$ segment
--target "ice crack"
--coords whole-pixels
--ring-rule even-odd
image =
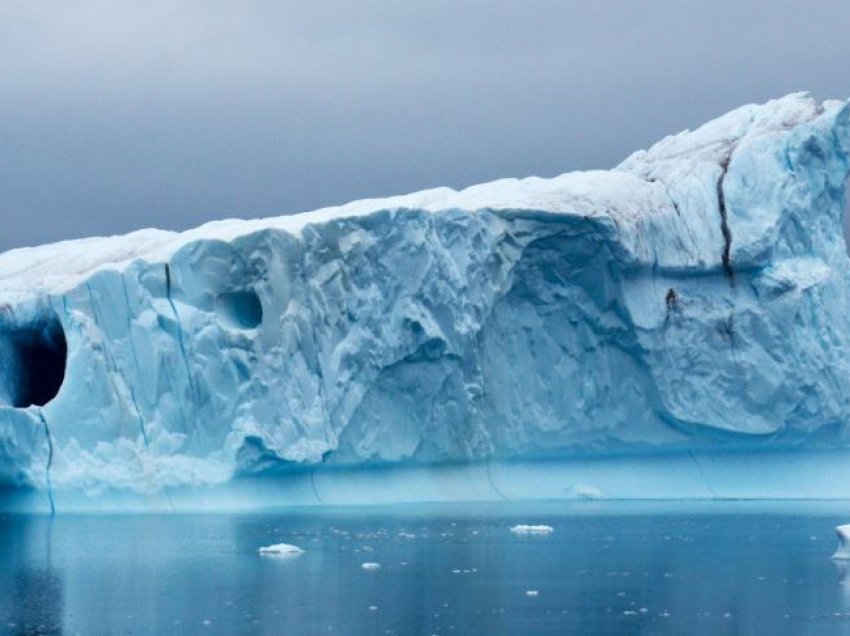
[[[51,472],[54,450],[51,432],[46,419],[42,411],[39,409],[39,417],[44,427],[48,448],[48,456],[45,468],[45,476],[46,488],[50,505],[51,515],[55,515],[55,503],[52,489]]]
[[[729,166],[731,155],[721,162],[721,166],[722,172],[717,182],[717,189],[718,207],[721,219],[721,230],[724,241],[724,245],[721,257],[722,267],[732,286],[735,285],[734,271],[731,264],[731,256],[732,234],[728,224],[728,216],[723,185]]]

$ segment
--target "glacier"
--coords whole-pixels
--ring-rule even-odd
[[[23,495],[65,510],[99,499],[108,507],[127,495],[150,506],[215,502],[215,487],[230,487],[237,502],[365,501],[504,496],[580,497],[587,491],[603,496],[848,495],[838,481],[811,470],[850,474],[850,269],[842,231],[850,153],[850,103],[835,100],[822,103],[803,93],[735,110],[692,131],[672,135],[607,171],[572,172],[553,178],[504,179],[455,191],[446,187],[270,219],[219,221],[182,233],[154,230],[13,250],[0,255],[0,484],[7,500]],[[775,478],[769,483],[749,476],[755,469]],[[802,461],[796,477],[786,472]]]

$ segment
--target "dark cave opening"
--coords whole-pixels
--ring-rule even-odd
[[[14,378],[7,378],[12,406],[19,408],[26,408],[33,405],[44,406],[57,395],[65,379],[67,355],[67,343],[64,331],[57,318],[52,317],[38,324],[16,329],[7,334],[10,353],[15,359]]]
[[[249,330],[257,327],[261,324],[263,317],[263,307],[258,295],[252,290],[221,293],[216,300],[216,309],[221,318],[232,327]]]

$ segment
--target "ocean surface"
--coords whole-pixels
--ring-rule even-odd
[[[850,575],[830,557],[836,546],[834,526],[850,521],[850,503],[639,503],[518,503],[295,509],[256,514],[0,516],[0,632],[15,634],[501,634],[850,634]],[[297,545],[306,551],[294,558],[260,556],[259,547],[282,542]],[[545,536],[517,536],[509,528],[522,523],[551,525],[555,531]],[[363,563],[378,563],[379,568],[363,569]]]

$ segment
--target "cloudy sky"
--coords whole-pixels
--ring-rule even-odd
[[[443,184],[458,187],[503,176],[554,175],[568,170],[607,167],[663,135],[694,126],[737,105],[807,89],[820,98],[850,97],[850,4],[847,0],[627,1],[572,0],[468,1],[257,2],[84,0],[71,3],[2,0],[0,10],[0,249],[93,234],[112,234],[148,226],[181,230],[215,218],[285,214],[367,196],[389,195]]]

